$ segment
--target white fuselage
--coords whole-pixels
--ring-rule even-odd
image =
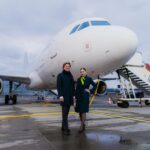
[[[57,76],[62,70],[62,66],[64,62],[70,62],[72,66],[71,71],[76,80],[79,76],[79,71],[81,67],[87,68],[88,75],[96,79],[98,75],[104,75],[109,73],[117,69],[124,64],[132,57],[136,50],[138,41],[136,35],[130,30],[126,28],[118,26],[108,25],[97,26],[92,26],[90,20],[98,20],[103,21],[105,19],[95,18],[87,18],[89,19],[84,19],[76,22],[70,25],[60,32],[56,37],[53,42],[51,46],[45,50],[38,61],[37,65],[33,72],[29,75],[31,82],[28,88],[56,88],[56,82]],[[89,26],[81,30],[75,32],[71,34],[70,33],[73,27],[79,24],[79,29],[83,22],[88,22]]]

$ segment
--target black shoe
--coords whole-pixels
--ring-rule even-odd
[[[80,129],[79,128],[78,133],[83,133],[84,131],[84,129]]]
[[[62,131],[66,130],[62,127],[61,130]]]
[[[80,127],[79,131],[77,132],[82,133],[85,131],[85,124],[81,127]]]
[[[86,130],[84,128],[80,128],[78,131],[78,133],[82,133]]]
[[[63,131],[68,130],[66,131],[70,132],[70,129],[64,129],[62,126],[61,131]]]
[[[70,135],[70,134],[69,130],[63,130],[63,133],[62,131],[63,135],[68,135],[66,136]]]

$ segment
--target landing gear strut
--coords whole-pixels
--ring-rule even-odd
[[[9,83],[9,95],[5,95],[5,104],[8,105],[10,100],[12,100],[13,104],[17,104],[17,95],[13,95],[12,89],[13,87],[13,82],[11,80]]]

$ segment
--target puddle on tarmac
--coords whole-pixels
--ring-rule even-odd
[[[111,134],[97,133],[87,133],[86,135],[89,140],[91,140],[95,141],[99,143],[108,144],[116,144],[131,145],[136,145],[136,144],[133,140],[124,138],[119,135]]]

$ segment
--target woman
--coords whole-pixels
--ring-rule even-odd
[[[76,88],[76,104],[75,111],[79,113],[80,121],[81,121],[81,125],[79,131],[80,133],[84,131],[85,129],[85,123],[86,117],[86,113],[89,112],[89,102],[90,92],[89,88],[91,84],[93,87],[91,91],[95,91],[96,87],[96,85],[93,81],[91,77],[87,76],[87,73],[85,68],[81,68],[80,71],[81,76],[78,78]]]

